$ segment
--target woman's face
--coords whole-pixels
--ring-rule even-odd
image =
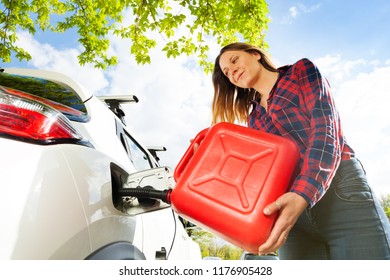
[[[231,83],[238,87],[245,88],[254,88],[255,83],[260,79],[261,64],[259,62],[260,54],[256,53],[249,53],[245,51],[239,51],[233,50],[224,52],[220,57],[219,64],[221,69],[225,76],[227,76]]]

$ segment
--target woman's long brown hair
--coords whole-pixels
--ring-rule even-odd
[[[251,102],[255,99],[260,97],[257,91],[251,88],[246,89],[237,87],[231,83],[227,77],[224,74],[220,67],[219,61],[222,54],[227,51],[245,51],[249,53],[258,52],[261,57],[259,61],[267,70],[275,72],[277,71],[275,67],[268,57],[266,53],[257,47],[246,43],[237,42],[227,45],[221,49],[219,54],[216,58],[212,75],[212,79],[214,87],[214,96],[212,104],[212,124],[215,124],[219,122],[229,122],[233,123],[236,121],[244,123],[247,123]]]

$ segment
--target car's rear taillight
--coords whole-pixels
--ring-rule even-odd
[[[88,120],[88,116],[82,112],[75,109],[54,101],[47,99],[31,94],[21,91],[9,88],[2,87],[10,94],[12,94],[22,98],[25,98],[29,100],[44,104],[59,111],[70,119],[79,122],[85,122]]]
[[[16,138],[20,140],[28,141],[42,144],[67,143],[76,143],[83,142],[82,137],[62,113],[44,103],[32,99],[28,99],[25,93],[18,96],[16,91],[9,92],[6,88],[0,88],[0,135]]]

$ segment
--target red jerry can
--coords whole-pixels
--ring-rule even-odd
[[[257,253],[258,247],[267,240],[277,215],[267,216],[263,214],[263,208],[287,191],[295,175],[299,160],[299,151],[297,145],[287,138],[263,132],[239,125],[222,122],[201,131],[196,136],[174,170],[174,177],[176,184],[172,191],[170,199],[172,208],[180,215],[191,222],[212,232],[223,239],[249,252]],[[195,152],[194,149],[195,143],[199,145]]]

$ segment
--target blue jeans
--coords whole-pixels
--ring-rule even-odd
[[[371,259],[377,260],[382,259],[390,259],[390,224],[378,200],[372,192],[366,178],[365,170],[357,159],[353,158],[349,160],[342,161],[338,169],[329,189],[324,196],[315,206],[304,211],[291,231],[285,244],[279,250],[279,259],[313,259],[317,260],[324,259],[364,260]]]

